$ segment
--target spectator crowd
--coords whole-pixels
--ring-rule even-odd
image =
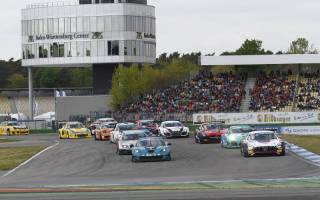
[[[145,95],[138,101],[123,107],[121,111],[125,113],[185,113],[208,112],[239,112],[242,100],[245,96],[245,87],[247,76],[246,74],[221,73],[216,75],[208,71],[204,71],[191,80],[183,81],[182,83],[162,89],[155,90],[153,93]]]
[[[256,79],[256,83],[254,89],[250,91],[251,99],[249,110],[254,112],[263,111],[267,111],[274,112],[279,111],[289,105],[293,103],[294,99],[295,91],[297,83],[296,80],[289,80],[289,78],[292,74],[291,70],[287,72],[281,72],[279,71],[275,72],[273,71],[268,74],[265,72],[259,72]]]
[[[299,94],[297,97],[297,106],[298,110],[302,111],[305,110],[319,110],[320,106],[320,71],[318,70],[317,72],[311,73],[303,73],[300,75],[299,90]]]

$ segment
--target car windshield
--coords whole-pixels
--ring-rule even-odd
[[[138,142],[137,146],[140,147],[153,147],[166,146],[165,142],[163,140],[159,139],[150,139],[146,140],[142,140]]]
[[[102,119],[98,121],[101,123],[114,122],[114,120],[112,119]]]
[[[257,141],[269,141],[273,139],[277,139],[276,135],[273,133],[257,133],[253,135],[255,136],[254,137],[253,139]]]
[[[78,124],[70,124],[70,128],[72,129],[75,129],[84,128],[84,125],[80,123],[76,123]]]
[[[130,124],[126,125],[120,125],[119,127],[120,131],[133,130],[137,127],[133,124],[128,125]]]
[[[214,130],[219,128],[219,126],[214,124],[209,124],[208,126],[207,124],[207,129],[210,130]]]
[[[177,122],[171,122],[173,123],[168,123],[164,124],[164,127],[180,127],[183,125],[181,123]]]
[[[8,122],[8,126],[18,126],[20,125],[16,122]]]
[[[153,121],[144,121],[140,123],[142,127],[143,126],[151,126],[155,125],[155,122]]]
[[[253,131],[253,128],[249,127],[242,127],[244,128],[239,127],[237,128],[232,128],[231,131],[232,134],[239,134],[248,133]]]
[[[102,124],[101,129],[112,129],[116,126],[115,125],[109,124],[105,125],[103,125]]]
[[[141,138],[147,137],[147,134],[143,132],[139,133],[133,134],[125,134],[122,139],[125,141],[139,140]]]

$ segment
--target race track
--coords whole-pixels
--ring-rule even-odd
[[[0,187],[39,187],[81,185],[97,185],[165,182],[212,181],[253,179],[262,179],[295,178],[316,176],[320,176],[320,169],[289,153],[284,157],[275,157],[271,156],[250,158],[244,158],[240,156],[239,150],[230,150],[222,149],[219,144],[209,144],[203,145],[195,144],[192,138],[188,139],[174,139],[169,141],[173,144],[173,161],[169,162],[131,163],[130,156],[118,156],[115,152],[115,146],[107,142],[98,142],[91,140],[60,140],[60,144],[54,148],[49,150],[8,176],[0,178]],[[53,142],[59,139],[54,136],[47,136],[46,141],[50,140]],[[32,137],[41,137],[39,136],[29,136]]]

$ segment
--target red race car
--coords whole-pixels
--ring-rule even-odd
[[[195,136],[195,142],[200,144],[212,142],[220,143],[221,139],[221,136],[225,133],[226,129],[224,129],[224,123],[222,122],[214,122],[210,123],[205,123],[200,126],[196,131]]]
[[[157,123],[153,120],[139,120],[141,121],[137,121],[136,123],[139,128],[145,128],[149,130],[152,134],[157,135],[158,133],[158,129],[159,127]]]

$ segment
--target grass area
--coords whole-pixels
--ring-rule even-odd
[[[17,142],[20,140],[10,139],[1,139],[0,137],[0,143],[8,143],[13,142]]]
[[[305,136],[287,135],[283,135],[283,137],[282,138],[290,143],[297,145],[303,148],[312,152],[320,155],[320,136]]]
[[[42,148],[44,147],[35,146],[33,147],[14,147],[4,148],[0,148],[0,170],[9,170],[13,169],[34,155],[44,149]]]

